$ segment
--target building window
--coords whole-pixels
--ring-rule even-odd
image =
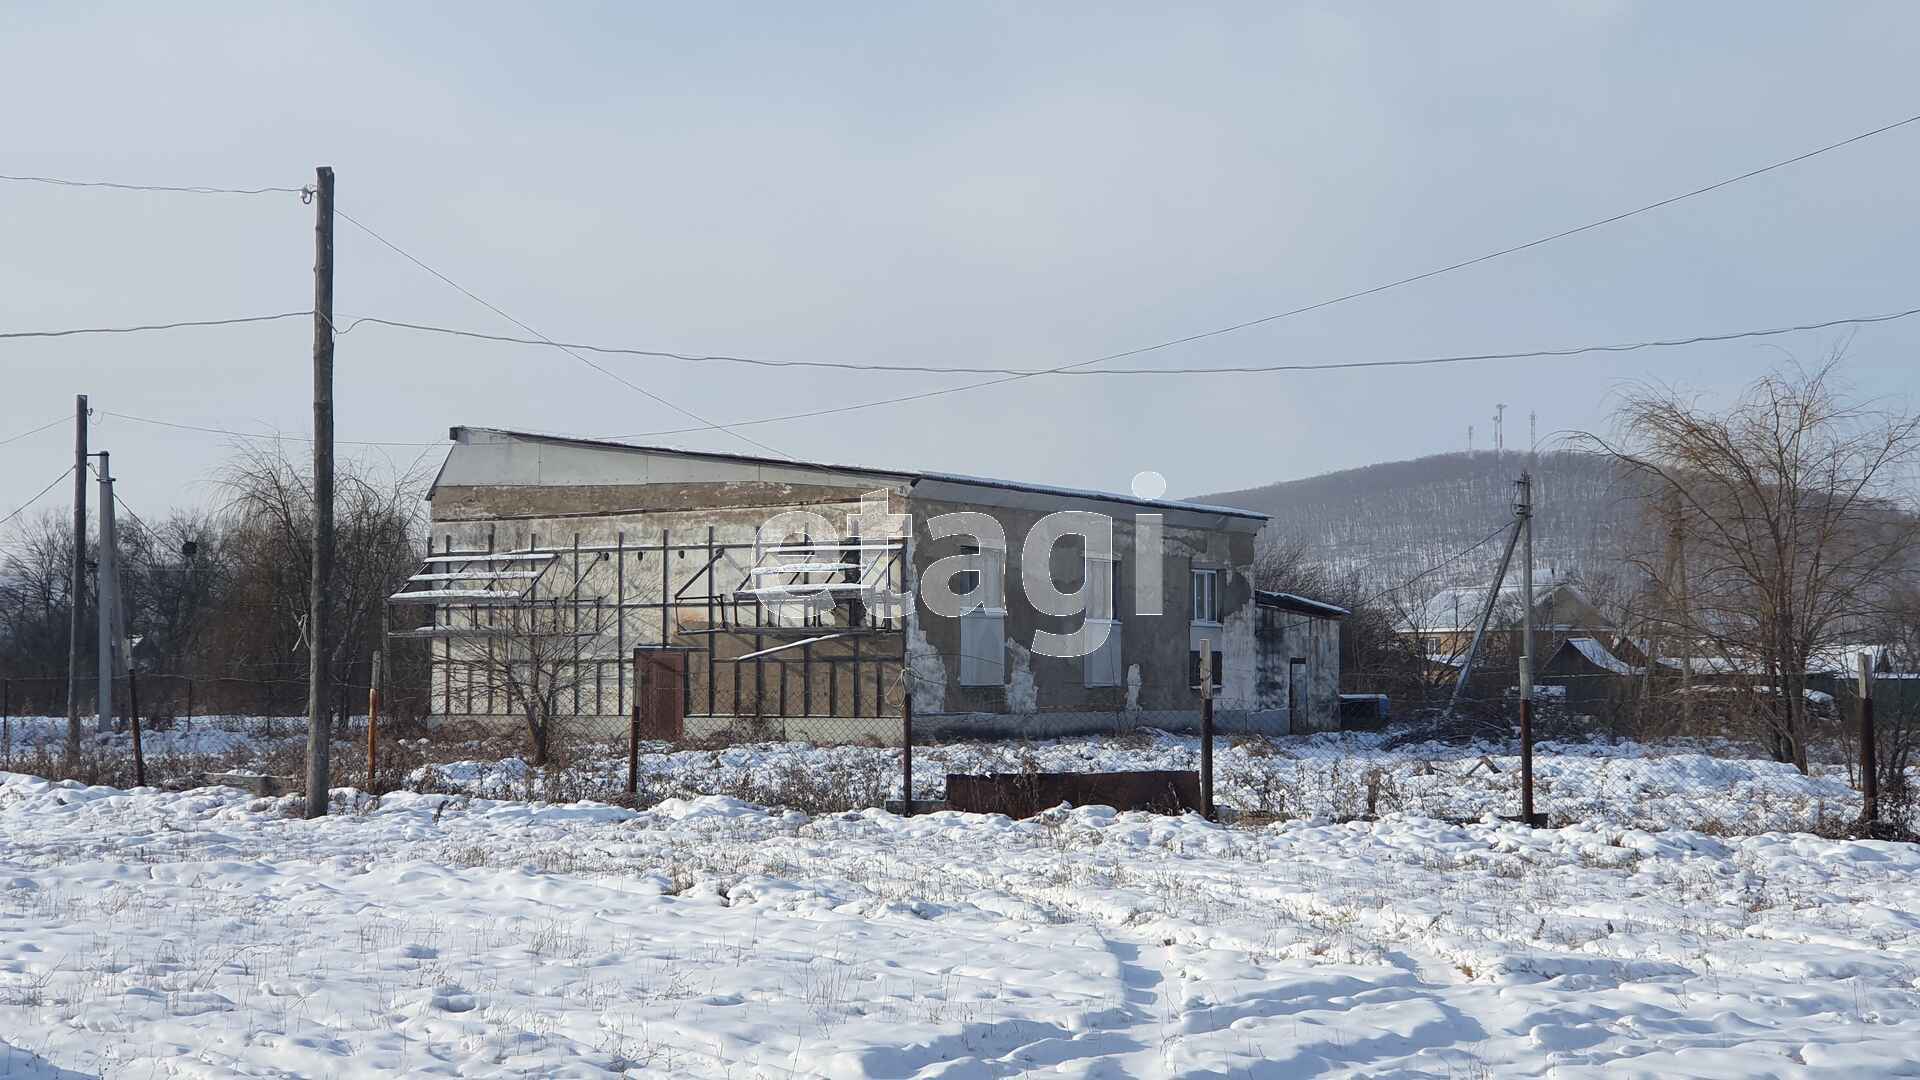
[[[1089,556],[1085,561],[1084,594],[1086,601],[1086,618],[1097,621],[1113,621],[1118,608],[1117,591],[1118,578],[1115,561],[1110,557]]]
[[[993,612],[1004,612],[1005,551],[995,548],[981,548],[975,545],[963,545],[960,550],[961,554],[970,556],[975,569],[955,573],[952,583],[953,590],[978,608]]]
[[[1005,553],[1002,549],[968,546],[961,550],[972,557],[977,569],[955,575],[954,586],[974,605],[960,616],[959,684],[963,686],[1002,686],[1005,681]]]
[[[1088,687],[1111,687],[1121,685],[1121,626],[1115,613],[1119,610],[1117,563],[1112,557],[1088,556],[1084,562],[1083,595],[1085,599],[1085,625],[1089,634],[1103,633],[1100,644],[1083,655],[1083,684]]]
[[[1192,619],[1193,623],[1218,624],[1218,571],[1211,569],[1194,569],[1192,573]]]

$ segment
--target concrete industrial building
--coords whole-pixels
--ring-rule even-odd
[[[1301,597],[1254,593],[1250,576],[1261,513],[928,472],[852,467],[461,427],[430,492],[433,556],[390,608],[391,636],[420,639],[433,656],[433,713],[440,722],[511,720],[513,658],[540,653],[555,660],[541,688],[570,719],[622,718],[641,700],[664,738],[718,736],[897,740],[902,690],[912,687],[917,733],[1039,735],[1113,730],[1120,725],[1178,726],[1197,712],[1199,668],[1215,669],[1217,713],[1222,730],[1305,731],[1337,727],[1338,609]],[[1078,594],[1085,614],[1046,614],[1021,585],[1021,556],[1031,548],[1055,591]],[[1111,518],[1111,549],[1041,524],[1062,510]],[[929,572],[979,603],[965,614],[937,615],[926,604]],[[1079,633],[1101,640],[1082,656],[1036,645]],[[955,519],[984,528],[947,532]]]

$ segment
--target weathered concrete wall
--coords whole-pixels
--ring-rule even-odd
[[[994,721],[962,719],[1015,712],[1040,713],[1021,729],[1034,734],[1065,734],[1067,727],[1092,724],[1091,730],[1112,730],[1115,716],[1161,726],[1180,723],[1177,714],[1198,713],[1199,693],[1187,681],[1193,634],[1190,570],[1197,565],[1220,570],[1219,605],[1222,626],[1206,630],[1223,654],[1223,686],[1215,702],[1219,711],[1245,711],[1254,707],[1255,659],[1251,576],[1254,530],[1245,524],[1237,531],[1189,526],[1164,528],[1158,614],[1136,614],[1135,591],[1139,570],[1136,520],[1124,511],[1113,516],[1122,676],[1120,686],[1086,687],[1083,658],[1039,656],[1030,651],[1036,629],[1064,635],[1080,626],[1080,616],[1056,617],[1038,612],[1020,587],[1020,555],[1029,531],[1057,505],[1041,509],[915,498],[909,502],[914,517],[916,574],[923,574],[938,559],[959,553],[963,538],[932,539],[926,521],[938,514],[969,511],[990,514],[1004,529],[1008,550],[1004,633],[1005,681],[1000,687],[960,685],[961,620],[933,614],[920,602],[910,634],[909,653],[916,676],[916,714],[953,713],[955,727],[1003,726]],[[1083,552],[1075,542],[1054,547],[1051,570],[1056,588],[1071,592],[1081,584]]]
[[[1256,708],[1275,711],[1286,718],[1286,729],[1296,734],[1339,729],[1339,621],[1285,609],[1259,608],[1256,635],[1257,663]],[[1305,660],[1304,668],[1295,669],[1292,660]]]
[[[681,591],[704,600],[703,553],[680,546],[701,544],[711,528],[715,543],[748,545],[771,514],[799,510],[819,512],[843,527],[868,492],[884,491],[891,513],[912,513],[915,578],[937,560],[958,552],[957,538],[933,543],[925,522],[945,511],[983,511],[1000,523],[1007,541],[1006,613],[993,641],[975,644],[999,657],[1003,676],[995,686],[960,685],[961,620],[933,615],[919,602],[903,613],[903,634],[890,638],[895,686],[858,685],[868,714],[884,699],[897,711],[899,686],[913,685],[917,712],[931,733],[946,727],[1004,734],[1060,734],[1145,724],[1178,729],[1198,717],[1199,694],[1189,683],[1189,651],[1204,637],[1223,655],[1223,685],[1216,695],[1221,730],[1284,730],[1286,717],[1260,704],[1251,570],[1258,520],[1227,511],[1177,506],[1144,507],[1088,493],[1022,488],[952,477],[931,477],[535,438],[464,428],[433,489],[433,543],[436,551],[549,550],[562,556],[539,586],[544,596],[577,592],[582,618],[607,630],[587,641],[578,696],[582,716],[624,718],[631,703],[629,652],[637,644],[712,645],[716,657],[739,656],[789,638],[697,634],[713,624],[703,605],[680,609],[668,625],[655,605]],[[1104,512],[1113,519],[1120,685],[1088,687],[1085,657],[1051,657],[1033,652],[1035,632],[1073,633],[1083,617],[1042,615],[1020,586],[1020,556],[1027,537],[1044,515],[1064,509]],[[801,671],[796,694],[791,653],[777,660],[714,667],[729,684],[736,666],[753,672],[753,686],[714,685],[702,657],[688,666],[698,673],[688,701],[690,736],[746,713],[771,732],[793,737],[847,737],[822,731],[795,699],[806,694],[814,712],[852,713],[852,688],[817,671]],[[1164,517],[1157,614],[1136,612],[1138,513],[1159,513]],[[436,689],[438,715],[504,716],[507,703],[461,683],[457,672]],[[1200,566],[1218,571],[1218,624],[1193,624],[1190,570]],[[1051,551],[1054,586],[1070,593],[1081,585],[1084,555],[1075,537]],[[751,550],[723,551],[715,568],[720,593],[743,581],[754,559]],[[495,646],[436,641],[440,655]],[[890,742],[891,727],[874,721],[865,736]],[[676,547],[663,567],[658,548],[664,530]],[[849,647],[843,642],[811,647],[815,657]]]

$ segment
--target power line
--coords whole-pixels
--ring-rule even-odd
[[[73,473],[73,466],[69,466],[49,484],[20,506],[0,520],[0,526],[4,526],[30,507]]]
[[[791,457],[782,451],[744,435],[730,431],[727,425],[717,424],[700,415],[632,382],[564,345],[554,342],[544,334],[492,304],[393,243],[336,206],[335,213],[384,246],[482,306],[545,342],[561,349],[579,361],[652,400],[694,420],[705,426],[702,430],[716,430],[725,431],[744,442],[778,456]]]
[[[998,381],[1048,374],[1138,376],[1215,374],[1252,374],[1422,366],[1503,360],[1557,358],[1592,353],[1616,353],[1767,337],[1843,326],[1883,323],[1920,315],[1920,307],[1882,314],[1853,316],[1778,327],[1622,343],[1596,344],[1537,350],[1454,355],[1387,360],[1221,367],[1126,369],[1074,372],[1047,369],[1023,372]],[[614,439],[648,438],[754,426],[818,417],[931,398],[973,387],[969,384],[910,393],[877,400],[733,422],[605,436]],[[562,343],[497,335],[368,317],[354,319],[347,329],[366,323],[510,343],[567,348]],[[248,439],[275,440],[298,437],[275,433],[253,432],[184,423],[100,409],[101,414],[145,424]],[[776,366],[849,368],[859,370],[924,370],[916,367],[813,361],[741,361]],[[341,443],[354,445],[427,447],[447,445],[442,441],[340,439]],[[576,344],[571,346],[603,352],[655,356],[676,354]],[[928,368],[929,373],[965,373],[996,370],[976,368]],[[64,421],[62,417],[6,441],[22,438]],[[733,360],[729,356],[704,359]]]
[[[1481,255],[1442,266],[1437,268],[1285,311],[1068,366],[1086,366],[1230,333],[1368,296],[1511,255],[1595,229],[1711,192],[1812,158],[1920,121],[1920,113],[1903,119],[1746,172],[1618,213]]]
[[[738,436],[732,429],[836,414],[977,390],[1044,375],[1058,374],[1219,336],[1369,296],[1538,247],[1684,201],[1786,167],[1920,121],[1918,114],[1694,189],[1485,254],[1273,314],[1079,362],[1044,369],[1004,370],[999,377],[947,388],[822,409],[717,425],[696,417],[705,427],[670,429],[616,437],[641,438],[723,429]],[[1277,365],[1270,370],[1307,370],[1318,367],[1412,366],[1419,363],[1446,363],[1507,357],[1487,356],[1392,362],[1360,362],[1344,365]],[[1530,355],[1568,355],[1579,352],[1625,350],[1592,348]],[[687,359],[694,357],[648,350],[642,354]],[[546,339],[546,343],[562,347],[583,362],[591,363],[572,349]],[[1907,313],[1858,320],[1864,322],[1907,317]],[[1836,325],[1853,320],[1840,320],[1807,328]],[[1637,348],[1653,347],[1661,343],[1640,343]],[[742,359],[716,356],[697,359]],[[1757,333],[1739,336],[1764,336]]]
[[[1920,307],[1881,315],[1851,317],[1785,327],[1629,343],[1580,346],[1557,349],[1386,360],[1241,367],[1173,369],[1118,369],[1107,372],[1075,372],[1053,369],[847,405],[734,422],[733,427],[744,427],[831,415],[891,404],[910,402],[1040,375],[1061,374],[1096,375],[1106,373],[1132,375],[1224,373],[1239,374],[1403,367],[1499,360],[1560,357],[1600,352],[1624,352],[1762,337],[1841,326],[1888,322],[1920,314]],[[612,436],[617,439],[640,439],[696,432],[699,428],[679,428]]]
[[[1689,199],[1771,172],[1920,121],[1920,113],[1797,155],[1644,205],[1468,259],[1284,311],[1201,332],[1058,367],[1018,373],[946,389],[734,424],[738,427],[834,414],[987,388],[1021,380],[1099,364],[1219,336],[1372,295],[1510,255],[1614,223]],[[638,434],[624,437],[641,438],[683,433],[701,429],[679,429]]]
[[[276,193],[304,194],[307,189],[296,187],[229,188],[204,186],[183,186],[136,184],[101,181],[89,181],[55,177],[12,175],[0,175],[0,181],[36,183],[68,187],[108,189],[134,191],[197,194],[256,195]]]
[[[62,423],[70,418],[62,415],[39,426],[16,435],[0,440],[0,445],[6,445],[26,438]]]
[[[203,320],[189,320],[163,323],[113,327],[85,327],[54,330],[0,332],[0,339],[39,339],[100,334],[107,335],[169,330],[183,328],[223,326],[267,322],[312,315],[310,310],[261,315]]]
[[[106,410],[99,410],[102,415],[155,426],[256,440],[280,441],[290,439],[304,439],[305,436],[287,435],[278,433],[248,432],[216,427],[188,424]],[[431,442],[411,441],[335,439],[337,443],[352,445],[379,446],[403,446],[418,447],[447,445],[445,440]]]
[[[1298,364],[1079,369],[946,366],[803,360],[772,360],[725,355],[701,355],[575,343],[569,344],[372,317],[354,318],[348,329],[363,323],[503,343],[570,348],[609,354],[699,362],[723,362],[773,368],[817,368],[861,371],[960,374],[1099,376],[1119,375],[1138,376],[1216,374],[1250,374],[1446,364],[1476,361],[1568,356],[1596,352],[1621,352],[1770,336],[1836,327],[1887,322],[1920,314],[1920,307],[1891,313],[1846,317],[1789,326],[1626,343],[1586,345],[1530,351],[1451,355],[1411,359]]]

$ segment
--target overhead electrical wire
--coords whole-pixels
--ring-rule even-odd
[[[26,438],[55,426],[69,419],[69,416],[62,415],[27,431],[0,440],[0,445],[6,445]]]
[[[1795,325],[1626,343],[1586,345],[1528,351],[1450,355],[1408,359],[1295,364],[1079,369],[952,366],[801,360],[772,360],[725,355],[701,355],[575,343],[566,344],[373,317],[355,317],[349,327],[370,324],[502,343],[562,347],[608,354],[672,359],[698,363],[710,362],[740,364],[773,368],[804,368],[941,374],[1058,375],[1078,377],[1122,375],[1135,376],[1273,373],[1432,365],[1491,360],[1557,357],[1596,352],[1620,352],[1781,335],[1843,326],[1888,322],[1920,314],[1920,307],[1889,313],[1845,317]]]
[[[97,411],[102,415],[156,426],[250,439],[274,441],[304,439],[308,436],[263,432],[248,432],[216,427],[183,423],[101,409]],[[378,446],[399,446],[418,447],[447,445],[445,440],[427,442],[421,441],[362,440],[335,438],[336,443],[351,445]]]
[[[643,437],[719,430],[779,456],[789,456],[732,429],[830,415],[966,392],[1042,376],[1067,373],[1120,359],[1216,337],[1365,297],[1521,252],[1685,201],[1810,159],[1920,121],[1920,113],[1774,162],[1640,206],[1473,257],[1284,311],[1156,343],[1055,367],[1034,369],[972,369],[999,377],[972,383],[846,405],[723,424],[713,422],[638,385],[580,354],[582,348],[557,342],[469,290],[338,208],[334,212],[390,250],[523,330],[625,386],[698,422],[699,426],[616,437]],[[1879,316],[1837,320],[1800,327],[1705,336],[1694,339],[1536,352],[1310,365],[1276,365],[1238,369],[1125,369],[1126,374],[1305,370],[1402,366],[1613,351],[1759,336],[1861,322],[1886,321],[1914,314],[1910,311]],[[216,194],[308,193],[306,188],[197,188],[71,180],[51,177],[0,176],[0,180],[36,182],[74,186]],[[172,328],[171,325],[4,334],[0,337],[50,337],[76,333],[109,333]],[[736,357],[700,357],[649,350],[616,350],[672,358],[758,362]],[[393,321],[386,324],[437,332],[455,332],[443,328]],[[774,366],[842,366],[823,362],[766,362]],[[310,313],[296,312],[231,321],[262,321]],[[968,368],[928,368],[932,372],[972,373]],[[188,325],[221,325],[229,320],[212,320]],[[917,365],[898,365],[899,370],[921,370]],[[244,437],[263,437],[247,433],[218,431]],[[881,365],[866,365],[869,370],[888,370]]]
[[[1662,199],[1520,243],[1377,285],[1284,311],[1067,366],[1075,367],[1092,365],[1230,333],[1336,305],[1505,257],[1659,209],[1804,161],[1920,121],[1920,113],[1751,170]]]
[[[161,323],[111,327],[85,327],[50,330],[0,332],[0,339],[36,339],[59,338],[84,335],[115,335],[188,328],[222,326],[268,322],[298,317],[308,317],[313,313],[309,310],[262,315],[200,320],[189,320]]]
[[[70,187],[111,189],[129,191],[194,194],[259,195],[275,193],[304,194],[307,189],[300,187],[227,188],[223,187],[138,184],[103,181],[91,181],[57,177],[18,175],[0,175],[0,181],[31,183]]]
[[[648,398],[704,425],[700,430],[714,430],[725,431],[744,442],[780,457],[792,456],[762,442],[730,430],[728,425],[714,423],[703,416],[633,382],[614,371],[552,340],[531,326],[509,314],[395,244],[337,207],[334,212],[367,235],[413,264],[514,325],[571,355],[582,363]]]
[[[74,466],[68,466],[60,475],[24,503],[0,520],[0,527],[3,527],[30,507],[73,473]]]
[[[1547,359],[1594,353],[1616,353],[1767,337],[1845,326],[1884,323],[1920,315],[1920,307],[1880,314],[1853,316],[1775,327],[1631,342],[1595,344],[1535,350],[1465,354],[1385,360],[1216,367],[1121,369],[1076,372],[1036,370],[1008,378],[1049,374],[1133,376],[1294,373],[1334,370],[1405,367],[1522,359]],[[818,417],[935,397],[965,387],[945,387],[877,400],[733,422],[729,427],[745,427]],[[704,357],[680,356],[688,360],[707,360],[775,366],[939,373],[964,373],[1010,369],[954,368],[923,368],[907,365],[874,365],[820,361],[758,361],[724,356]],[[535,346],[568,347],[556,342],[512,337],[368,317],[355,318],[342,333],[360,324],[383,325],[469,338]],[[300,436],[198,425],[99,409],[101,415],[165,427],[251,439],[278,440]],[[720,425],[697,426],[604,436],[613,439],[645,438],[718,430]],[[444,441],[335,439],[339,443],[353,445],[426,447],[446,445]],[[655,356],[677,356],[653,351],[576,344],[569,347],[607,353]],[[66,419],[62,417],[2,441],[0,445],[34,434]]]

